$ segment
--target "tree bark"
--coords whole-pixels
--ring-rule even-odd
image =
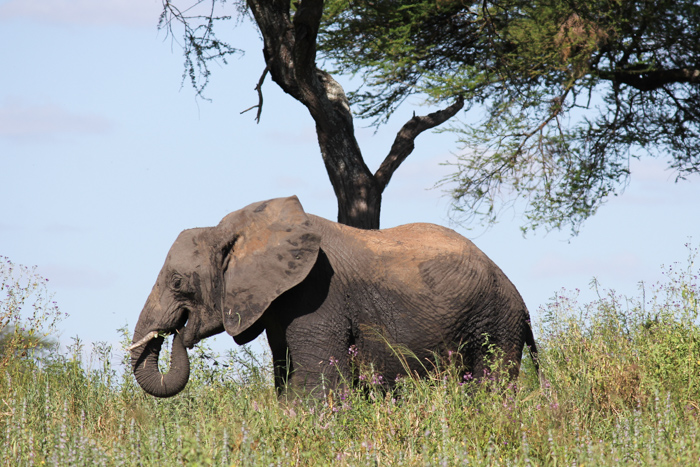
[[[344,90],[330,75],[316,66],[316,41],[323,9],[323,0],[304,0],[295,4],[296,10],[292,16],[289,0],[248,0],[248,4],[263,37],[264,43],[264,57],[272,79],[287,93],[306,106],[315,122],[321,154],[338,202],[338,222],[363,229],[378,229],[380,225],[380,211],[382,194],[394,172],[413,150],[413,142],[419,133],[438,125],[455,115],[463,106],[463,101],[460,97],[456,103],[444,110],[425,117],[413,117],[401,130],[390,153],[375,175],[371,173],[364,160],[354,133],[353,117]]]
[[[693,68],[678,68],[676,69],[667,69],[645,70],[638,71],[632,70],[626,70],[600,73],[601,78],[631,86],[641,91],[651,91],[673,83],[691,83],[695,84],[700,83],[700,70]]]

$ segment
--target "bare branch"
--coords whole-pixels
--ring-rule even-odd
[[[375,174],[375,178],[382,192],[385,189],[389,182],[393,174],[401,164],[413,151],[415,146],[414,142],[417,136],[426,130],[431,129],[440,125],[454,116],[464,105],[464,98],[459,96],[456,102],[445,109],[434,112],[426,116],[413,116],[402,128],[397,135],[389,153]]]
[[[243,54],[242,50],[235,48],[217,38],[214,28],[216,22],[231,20],[230,16],[217,16],[214,11],[216,0],[211,0],[211,5],[208,14],[202,15],[194,13],[194,9],[206,0],[197,0],[195,4],[184,10],[180,10],[169,0],[163,0],[163,10],[160,15],[157,29],[162,29],[177,42],[174,26],[182,27],[182,44],[178,44],[183,48],[185,60],[182,78],[183,82],[189,79],[199,97],[204,98],[203,92],[209,82],[209,78],[211,73],[208,66],[209,62],[220,61],[226,65],[228,55]]]
[[[245,113],[255,108],[258,108],[257,114],[255,120],[259,125],[262,110],[263,102],[262,85],[264,81],[269,70],[269,66],[266,66],[255,88],[258,94],[259,99],[259,103],[239,113],[241,114]]]

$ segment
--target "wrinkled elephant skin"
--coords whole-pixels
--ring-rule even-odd
[[[360,360],[369,363],[388,385],[408,369],[414,374],[425,375],[426,360],[452,351],[460,353],[466,370],[481,376],[489,363],[486,341],[504,357],[511,379],[518,374],[524,344],[536,353],[528,311],[519,293],[501,270],[469,240],[446,228],[430,224],[413,224],[377,231],[355,229],[305,213],[296,197],[258,202],[226,216],[216,227],[185,230],[175,241],[135,327],[132,350],[132,363],[137,381],[147,393],[166,398],[180,391],[187,382],[189,367],[186,350],[204,338],[225,331],[240,345],[249,342],[265,330],[273,354],[276,386],[281,394],[286,389],[320,394],[344,381],[351,382],[357,378],[348,350],[352,345]],[[150,338],[164,333],[175,333],[170,372],[161,376],[156,361],[163,337]],[[406,351],[412,356],[399,355]]]

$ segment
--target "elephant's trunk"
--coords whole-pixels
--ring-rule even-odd
[[[156,397],[171,397],[179,393],[186,385],[189,378],[190,366],[186,348],[183,343],[181,333],[175,332],[173,339],[169,371],[165,374],[161,373],[158,367],[159,354],[163,341],[163,337],[155,337],[140,345],[131,351],[131,360],[135,378],[144,391]],[[133,342],[137,343],[145,334],[136,329]]]

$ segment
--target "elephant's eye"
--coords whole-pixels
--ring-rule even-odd
[[[183,284],[183,281],[181,276],[175,275],[171,280],[171,285],[172,289],[176,290],[180,290]]]

